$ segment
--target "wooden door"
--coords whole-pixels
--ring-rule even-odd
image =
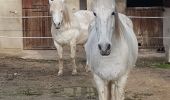
[[[140,47],[140,48],[147,49],[156,49],[162,47],[163,47],[163,19],[161,18],[150,18],[152,19],[144,18],[132,18],[133,23],[134,25],[134,29],[137,36]],[[130,7],[132,8],[127,8],[127,12],[126,10],[128,16],[132,16],[149,17],[162,17],[163,15],[163,10],[162,8],[148,7]]]
[[[33,16],[38,16],[40,17],[31,18],[27,18],[23,19],[23,36],[26,37],[51,37],[50,29],[51,25],[51,19],[48,17],[44,18],[40,16],[49,16],[49,9],[48,0],[23,0],[22,4],[23,6],[23,16],[28,16],[26,17]],[[54,48],[52,39],[46,38],[47,39],[41,38],[27,38],[23,40],[23,45],[24,49],[52,49]]]

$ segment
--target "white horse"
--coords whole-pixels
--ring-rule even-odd
[[[76,45],[79,44],[85,44],[86,40],[87,42],[88,34],[88,28],[89,24],[94,17],[93,13],[92,12],[83,10],[84,11],[79,11],[75,13],[74,14],[69,11],[66,4],[65,4],[64,0],[49,0],[50,7],[50,11],[52,16],[52,24],[51,31],[54,42],[54,44],[57,49],[59,57],[59,69],[58,76],[62,75],[63,73],[63,50],[62,46],[65,45],[70,45],[71,49],[71,56],[73,64],[73,69],[72,73],[73,75],[77,74],[77,68],[75,60],[76,52]]]
[[[133,66],[134,66],[137,58],[138,52],[138,46],[136,37],[133,30],[133,26],[131,20],[126,16],[122,14],[116,12],[116,7],[115,0],[94,0],[93,5],[92,11],[94,12],[95,17],[94,21],[90,24],[89,29],[89,38],[85,46],[85,48],[87,56],[87,60],[92,70],[92,71],[97,88],[99,97],[99,100],[124,100],[124,89],[128,74]]]

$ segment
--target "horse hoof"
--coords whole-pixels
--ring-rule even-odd
[[[92,71],[88,68],[85,69],[85,70],[87,73]]]
[[[63,74],[63,72],[58,72],[58,76],[62,76]]]
[[[89,73],[91,71],[88,69],[86,69],[86,73]]]
[[[77,71],[76,70],[72,72],[72,75],[77,75]]]
[[[85,70],[87,73],[91,71],[89,66],[87,65],[86,64]]]

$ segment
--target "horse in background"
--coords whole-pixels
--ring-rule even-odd
[[[87,60],[92,71],[98,92],[99,98],[99,100],[124,100],[124,89],[128,75],[130,71],[135,65],[137,59],[138,51],[138,45],[137,40],[135,34],[133,30],[133,25],[131,20],[126,16],[117,12],[116,8],[116,4],[115,0],[93,0],[92,10],[94,14],[95,18],[94,19],[91,23],[89,27],[89,37],[87,42],[85,46],[86,56],[87,54]]]
[[[81,10],[75,13],[71,13],[71,11],[69,11],[67,5],[65,4],[65,0],[49,0],[50,8],[50,12],[52,16],[52,20],[51,33],[53,38],[54,44],[57,49],[59,58],[59,67],[58,76],[63,75],[63,45],[69,45],[71,49],[71,57],[73,65],[73,69],[72,74],[73,75],[77,74],[77,68],[75,59],[76,55],[76,46],[77,44],[84,45],[87,40],[88,36],[88,28],[89,24],[92,20],[94,17],[93,13],[89,11],[83,10]]]

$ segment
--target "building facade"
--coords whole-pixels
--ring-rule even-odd
[[[49,16],[49,9],[48,0],[0,0],[0,5],[2,9],[0,9],[0,17],[1,15],[0,22],[0,36],[7,36],[5,37],[1,37],[0,40],[0,49],[22,49],[20,50],[27,49],[53,49],[53,44],[51,39],[28,39],[16,38],[19,37],[47,37],[51,36],[50,32],[51,20],[48,18],[20,18],[23,16],[27,17],[32,16]],[[94,0],[65,0],[65,1],[68,6],[70,10],[70,11],[75,12],[81,9],[86,9],[90,10],[91,6],[91,2]],[[117,0],[119,5],[120,5],[119,8],[124,9],[122,6],[122,5],[125,7],[124,3],[119,3],[124,1],[122,0]],[[8,37],[17,37],[15,38],[6,38]]]
[[[50,29],[51,23],[51,19],[49,18],[21,18],[21,16],[27,16],[25,17],[34,16],[50,16],[49,11],[49,9],[48,0],[0,0],[0,5],[2,9],[0,9],[0,36],[4,36],[9,37],[49,37],[51,36]],[[148,49],[154,48],[155,49],[163,46],[163,36],[163,32],[167,34],[169,33],[168,30],[168,24],[168,20],[164,19],[138,19],[132,18],[134,25],[135,32],[138,38],[139,44],[141,48]],[[169,11],[168,4],[169,4],[168,0],[166,0],[166,4],[165,13],[164,11],[163,4],[158,2],[162,1],[160,0],[156,0],[156,2],[154,6],[153,4],[147,7],[143,6],[142,7],[138,7],[138,5],[142,6],[142,2],[140,3],[141,0],[139,0],[138,4],[134,4],[134,0],[116,0],[117,5],[118,9],[118,12],[124,13],[130,16],[153,17],[151,16],[162,17],[164,12],[164,16],[169,16]],[[4,38],[0,37],[0,49],[12,49],[29,50],[50,49],[54,49],[53,43],[51,39],[33,39],[11,38]],[[70,10],[70,11],[75,12],[78,10],[82,9],[86,9],[90,10],[91,8],[91,2],[94,0],[65,0]],[[153,37],[161,37],[156,39],[152,38]],[[149,0],[152,1],[154,0]],[[160,5],[157,4],[162,4]]]

